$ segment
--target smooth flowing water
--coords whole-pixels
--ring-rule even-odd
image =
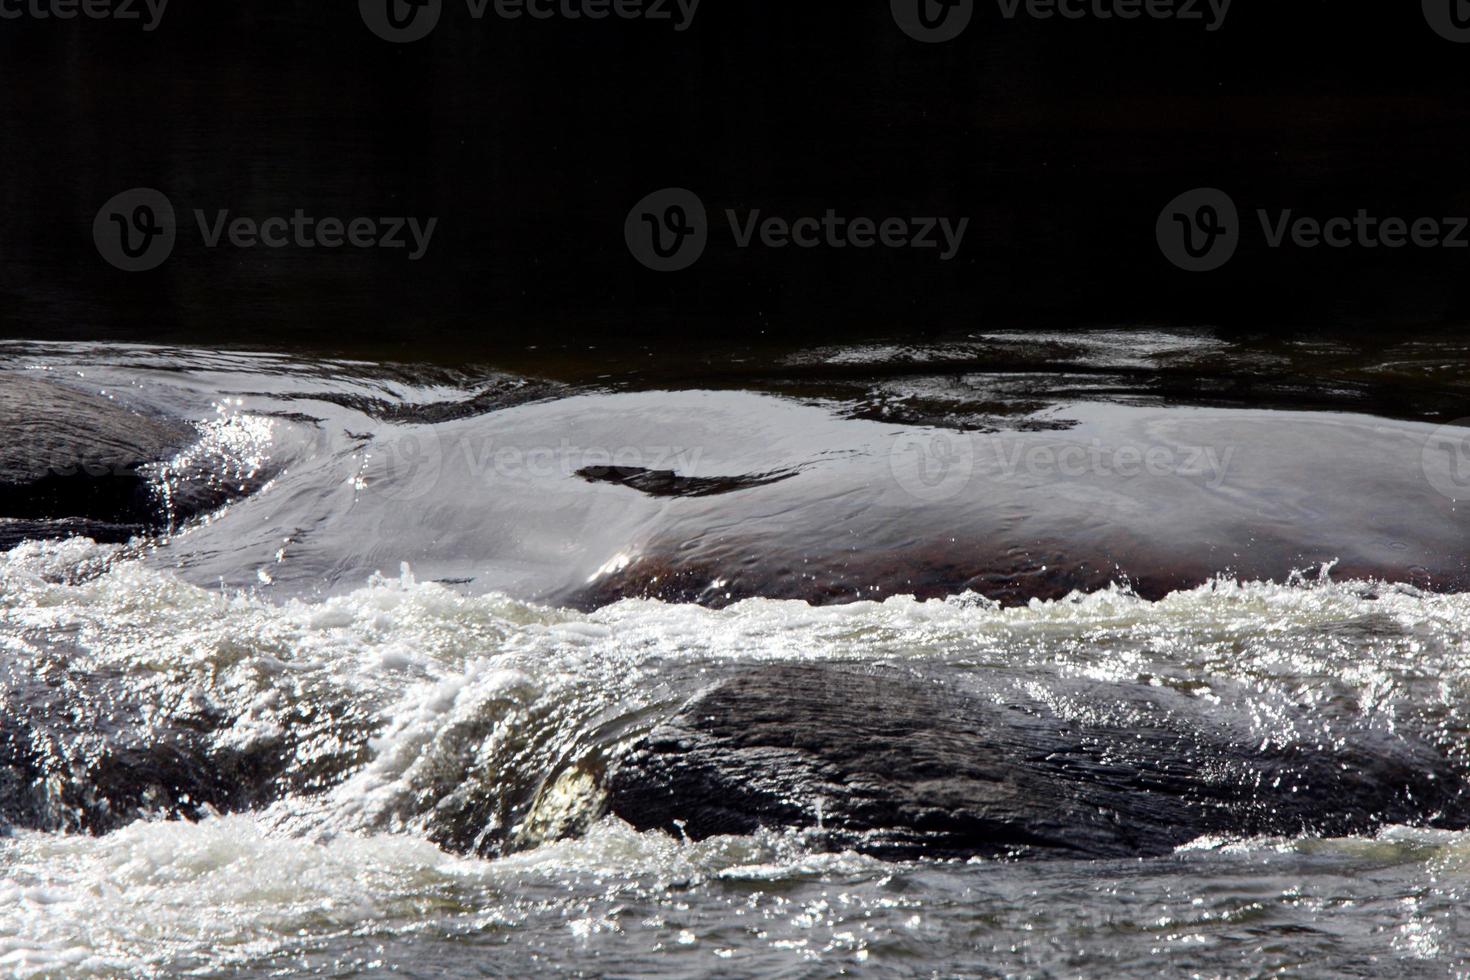
[[[1123,683],[1174,692],[1266,744],[1324,746],[1361,732],[1410,732],[1470,768],[1470,595],[1454,578],[1467,547],[1465,506],[1439,491],[1457,472],[1433,451],[1436,425],[1359,414],[1173,405],[1097,395],[988,414],[1008,422],[941,444],[919,419],[885,421],[825,393],[598,390],[501,374],[466,375],[288,358],[126,348],[13,347],[3,363],[196,422],[204,440],[157,475],[176,494],[205,481],[243,494],[220,512],[156,541],[111,545],[79,539],[27,543],[0,557],[0,677],[8,716],[23,716],[47,768],[30,825],[0,838],[0,970],[24,976],[134,975],[523,976],[546,972],[624,976],[1155,975],[1469,975],[1470,835],[1396,826],[1364,838],[1201,839],[1166,857],[1127,861],[882,861],[820,851],[798,832],[693,841],[635,830],[603,812],[599,768],[714,681],[759,663],[832,661],[946,672],[981,697],[1043,701],[1060,717],[1127,724],[1136,706],[1093,697],[1097,685]],[[196,736],[230,779],[249,780],[253,752],[289,750],[242,811],[166,820],[171,804],[100,836],[81,832],[89,786],[119,754]],[[1005,605],[913,573],[980,547],[989,535],[1025,533],[1030,539],[1138,561],[1111,584]],[[595,478],[609,466],[714,482],[637,487]],[[683,576],[674,596],[640,562]],[[1159,564],[1172,569],[1157,599],[1143,597]],[[1354,573],[1396,566],[1395,582]]]

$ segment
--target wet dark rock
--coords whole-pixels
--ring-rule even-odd
[[[196,820],[211,811],[230,812],[262,805],[278,793],[287,754],[275,745],[249,751],[223,750],[212,744],[210,725],[174,719],[148,725],[137,707],[114,702],[101,711],[98,705],[77,704],[63,687],[51,698],[32,690],[24,701],[12,700],[0,718],[0,828],[19,827],[38,830],[107,833],[145,816]]]
[[[1039,703],[1007,704],[966,696],[951,686],[888,671],[871,674],[825,667],[776,666],[728,681],[699,697],[633,749],[608,775],[611,811],[641,830],[657,828],[698,839],[778,827],[810,831],[827,846],[890,858],[1038,856],[1104,858],[1161,855],[1204,835],[1359,835],[1393,822],[1463,828],[1466,781],[1434,748],[1412,739],[1373,731],[1356,731],[1328,745],[1268,746],[1207,717],[1184,717],[1175,705],[1155,713],[1151,724],[1123,727],[1068,721]],[[1119,697],[1146,704],[1152,695],[1142,689],[1098,685],[1093,695],[1101,705]]]
[[[136,534],[161,526],[165,512],[142,468],[166,459],[195,441],[198,433],[185,422],[134,412],[108,398],[40,379],[14,374],[0,374],[0,548],[9,548],[26,539],[68,537],[82,533],[100,541],[124,541]]]
[[[464,399],[426,402],[406,402],[354,393],[339,393],[316,391],[308,393],[284,393],[278,396],[288,400],[319,401],[328,402],[360,412],[376,420],[401,424],[437,424],[469,418],[557,397],[566,393],[566,386],[554,382],[499,373],[472,376],[459,370],[430,369],[423,366],[376,365],[377,380],[381,385],[400,384],[418,387],[434,385],[450,388],[474,385],[480,389]],[[329,372],[341,370],[341,365],[328,363],[322,370]],[[296,370],[304,369],[305,365],[298,361],[292,364]],[[314,418],[302,412],[299,417],[309,422]]]
[[[717,607],[753,598],[790,599],[825,605],[898,596],[937,598],[972,592],[1011,606],[1121,585],[1150,600],[1222,579],[1285,583],[1327,572],[1333,580],[1383,581],[1446,594],[1470,590],[1470,512],[1453,498],[1454,462],[1431,428],[1367,417],[1081,404],[996,432],[916,429],[834,417],[826,408],[734,394],[664,393],[609,397],[599,409],[608,444],[701,447],[703,465],[729,474],[796,471],[790,478],[725,494],[658,502],[657,511],[630,496],[577,496],[576,487],[551,485],[523,511],[532,522],[554,504],[559,528],[586,528],[576,543],[589,557],[564,580],[530,594],[535,600],[589,610],[630,598],[696,603]],[[595,475],[652,492],[677,491],[674,476],[620,471]],[[938,389],[898,403],[922,410]]]
[[[290,794],[309,795],[331,786],[367,759],[371,725],[351,703],[304,704],[285,712],[278,732],[245,742],[224,736],[239,719],[238,707],[199,703],[188,697],[166,697],[144,672],[78,670],[43,664],[21,657],[0,665],[0,832],[8,828],[105,834],[141,818],[197,820],[209,814],[256,810]]]
[[[678,476],[674,471],[648,469],[637,467],[594,466],[581,469],[575,474],[587,482],[619,485],[656,497],[700,497],[713,496],[777,483],[797,475],[795,470],[764,474],[699,478]]]
[[[780,548],[736,534],[693,539],[698,548],[660,544],[611,575],[602,576],[556,597],[561,604],[588,612],[630,598],[722,608],[753,598],[803,601],[818,606],[909,596],[929,600],[972,592],[1008,606],[1024,605],[1032,600],[1057,601],[1075,592],[1091,593],[1124,582],[1141,597],[1155,601],[1173,592],[1199,586],[1213,577],[1208,566],[1184,567],[1160,564],[1130,578],[1104,555],[1071,555],[1059,544],[1044,541],[1031,550],[975,539],[922,540],[923,531],[914,531],[914,542],[902,547],[867,550],[851,544],[797,555],[792,547]],[[809,533],[793,528],[789,541]],[[825,539],[841,541],[830,532]]]

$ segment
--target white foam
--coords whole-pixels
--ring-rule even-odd
[[[516,912],[498,882],[570,875],[685,878],[724,874],[760,880],[863,871],[854,858],[814,858],[794,840],[727,840],[690,845],[604,821],[585,836],[491,862],[454,859],[427,842],[435,812],[523,787],[540,797],[520,828],[487,824],[528,846],[589,820],[598,810],[595,787],[576,773],[587,727],[688,694],[711,667],[755,660],[945,662],[1050,702],[1062,714],[1118,710],[1075,696],[1078,681],[1148,682],[1245,707],[1262,738],[1290,739],[1279,705],[1342,707],[1391,722],[1410,710],[1462,732],[1470,691],[1470,596],[1436,596],[1407,588],[1307,578],[1292,585],[1219,582],[1150,604],[1120,589],[1007,609],[971,596],[925,603],[908,598],[830,607],[754,599],[722,610],[630,600],[589,614],[540,607],[495,595],[469,597],[402,572],[330,599],[274,603],[251,593],[201,589],[104,548],[76,541],[25,546],[0,558],[0,635],[19,654],[81,670],[123,671],[140,697],[211,704],[239,719],[220,739],[241,747],[279,734],[293,705],[346,701],[381,724],[365,765],[329,793],[310,800],[289,799],[265,812],[188,824],[139,823],[101,839],[23,833],[0,843],[0,970],[25,975],[131,972],[162,963],[255,961],[312,937],[344,935],[356,928],[411,929],[427,915],[513,921]],[[1374,844],[1459,875],[1465,867],[1463,837],[1407,844],[1390,836]]]

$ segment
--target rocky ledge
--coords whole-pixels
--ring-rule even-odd
[[[962,694],[956,687],[885,669],[874,673],[833,667],[774,666],[722,683],[696,699],[637,746],[608,775],[610,810],[643,831],[656,828],[698,839],[776,827],[809,831],[822,845],[886,857],[1040,857],[1107,858],[1161,855],[1205,835],[1365,834],[1390,823],[1462,828],[1467,782],[1435,747],[1403,736],[1369,731],[1352,732],[1327,745],[1273,747],[1176,702],[1155,702],[1151,726],[1129,729],[1061,718],[1039,703],[1008,704]],[[1096,699],[1125,698],[1149,711],[1148,688],[1098,685]]]
[[[136,534],[160,528],[168,518],[143,467],[167,459],[197,439],[196,429],[182,421],[137,413],[108,398],[42,379],[12,373],[0,375],[0,549],[10,548],[24,540],[85,535],[100,541],[124,541]]]

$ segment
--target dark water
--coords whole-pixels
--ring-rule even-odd
[[[1464,253],[1458,249],[1270,248],[1255,223],[1257,208],[1323,219],[1356,213],[1437,220],[1467,214],[1467,50],[1434,34],[1419,4],[1236,3],[1224,30],[1160,21],[1007,20],[985,2],[966,36],[948,45],[916,44],[896,28],[886,1],[830,10],[767,0],[704,4],[686,32],[647,22],[472,21],[455,1],[434,36],[416,45],[388,45],[365,29],[356,3],[282,2],[260,6],[173,4],[155,32],[113,22],[8,20],[0,37],[0,208],[0,332],[9,337],[385,349],[406,360],[435,347],[456,361],[534,346],[769,342],[941,337],[956,330],[1099,324],[1215,324],[1281,338],[1318,326],[1374,338],[1465,327]],[[949,263],[921,250],[740,249],[724,231],[697,266],[675,276],[650,272],[632,259],[622,239],[629,208],[654,189],[690,187],[716,215],[944,216],[971,221],[963,250]],[[439,221],[428,255],[409,263],[404,251],[207,248],[192,212],[264,219],[299,209],[314,217],[409,216]],[[1234,261],[1209,276],[1184,273],[1166,262],[1153,235],[1160,210],[1181,192],[1204,185],[1232,193],[1251,230]],[[110,197],[140,185],[166,193],[182,217],[175,255],[157,271],[129,276],[104,263],[91,239],[93,220]]]
[[[1418,737],[1463,766],[1470,694],[1461,429],[1443,417],[1463,389],[1459,350],[1406,339],[1371,359],[1329,346],[1246,348],[1206,333],[1115,337],[975,336],[936,348],[873,345],[711,365],[707,384],[681,386],[632,367],[600,381],[572,361],[555,371],[457,370],[141,347],[12,345],[5,365],[196,421],[204,439],[166,479],[240,479],[252,494],[162,540],[123,546],[74,541],[27,544],[0,558],[0,628],[6,697],[54,762],[36,793],[55,830],[20,829],[0,841],[0,968],[22,976],[193,975],[913,975],[1455,975],[1470,950],[1461,912],[1469,887],[1464,834],[1392,826],[1364,839],[1203,839],[1165,858],[1120,862],[883,862],[820,852],[797,833],[685,842],[602,817],[597,768],[710,682],[756,663],[830,661],[941,673],[989,698],[1038,700],[1063,718],[1129,723],[1131,705],[1096,699],[1104,684],[1168,690],[1267,744],[1312,747],[1370,732]],[[145,816],[99,838],[71,832],[80,785],[124,744],[153,745],[184,730],[200,732],[211,758],[248,758],[263,747],[294,745],[286,770],[244,811],[185,822]],[[986,540],[1042,527],[1066,544],[1198,576],[1158,602],[1143,598],[1150,576],[1116,574],[1077,593],[1006,607],[973,594],[919,600],[891,570],[936,541],[990,564]],[[608,580],[658,591],[634,573],[651,553],[706,574],[695,603],[581,601]],[[585,477],[588,466],[709,480],[698,492]],[[742,600],[741,588],[823,594]],[[1065,468],[1065,448],[1098,449]]]

